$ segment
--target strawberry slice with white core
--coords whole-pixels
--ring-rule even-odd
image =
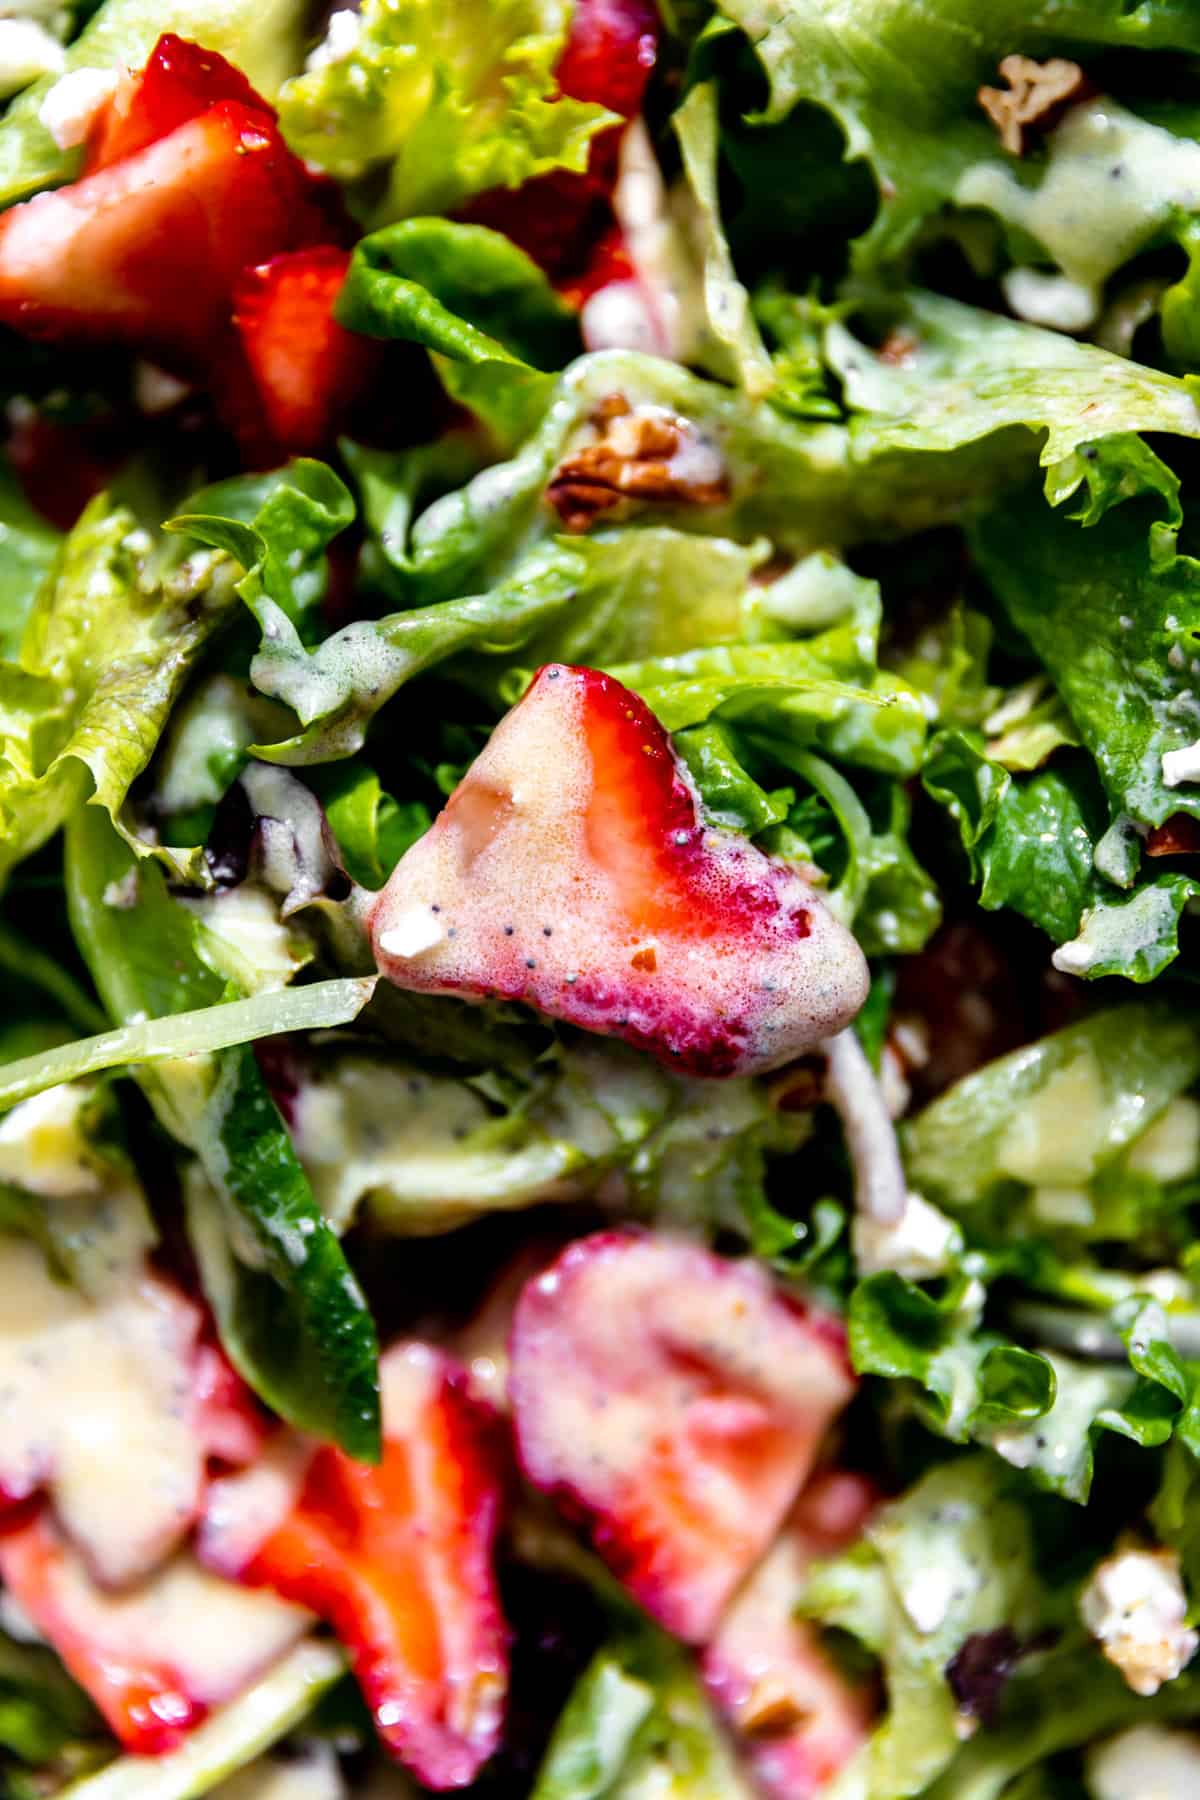
[[[238,1694],[312,1626],[311,1616],[271,1595],[250,1593],[203,1570],[183,1552],[143,1582],[121,1593],[109,1593],[93,1580],[81,1556],[66,1543],[45,1509],[22,1522],[0,1529],[0,1578],[19,1606],[56,1651],[69,1671],[89,1694],[126,1750],[154,1756],[174,1748],[211,1708]]]
[[[507,1635],[499,1605],[492,1558],[506,1478],[492,1414],[469,1395],[465,1372],[452,1359],[422,1343],[397,1345],[381,1361],[385,1453],[379,1467],[366,1467],[327,1445],[310,1453],[288,1436],[271,1447],[264,1467],[212,1484],[199,1548],[204,1562],[250,1585],[266,1587],[326,1619],[351,1655],[353,1668],[385,1746],[428,1787],[439,1791],[468,1785],[499,1744],[507,1683]]]
[[[708,1691],[734,1728],[757,1783],[769,1800],[812,1800],[859,1748],[872,1726],[875,1696],[869,1684],[851,1684],[823,1649],[816,1629],[795,1615],[809,1563],[836,1553],[858,1538],[879,1497],[871,1484],[859,1475],[833,1469],[814,1476],[780,1535],[735,1598],[703,1656],[701,1668]]]
[[[401,860],[371,911],[372,944],[380,971],[400,987],[479,1000],[516,1000],[586,1030],[620,1037],[690,1075],[725,1076],[776,1068],[845,1026],[864,1002],[869,976],[856,942],[795,870],[767,856],[738,834],[704,824],[694,790],[662,727],[639,698],[603,672],[554,664],[539,670],[525,696],[500,724],[430,830]]]
[[[803,1308],[781,1294],[757,1264],[731,1262],[682,1240],[614,1230],[574,1243],[547,1272],[528,1284],[517,1307],[512,1336],[509,1390],[520,1460],[532,1483],[586,1523],[597,1551],[654,1618],[687,1643],[706,1642],[736,1587],[770,1542],[811,1468],[827,1427],[855,1391],[838,1320]]]
[[[243,73],[217,53],[172,33],[162,34],[141,71],[124,70],[111,99],[100,110],[88,134],[85,174],[90,174],[147,147],[223,100],[235,101],[260,112],[270,121],[276,119],[274,109],[255,91]]]

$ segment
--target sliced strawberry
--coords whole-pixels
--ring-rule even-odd
[[[70,1673],[90,1695],[125,1748],[138,1754],[157,1755],[172,1749],[216,1705],[238,1694],[310,1627],[310,1616],[270,1595],[252,1594],[203,1570],[189,1557],[181,1555],[140,1585],[116,1595],[95,1584],[81,1557],[66,1544],[45,1509],[0,1530],[0,1575],[8,1591],[58,1653]]]
[[[217,53],[169,32],[159,38],[143,70],[124,72],[115,93],[95,121],[88,140],[85,174],[90,174],[147,147],[226,99],[260,112],[273,122],[275,110],[256,92],[242,72]]]
[[[193,1370],[192,1399],[193,1428],[206,1458],[231,1467],[242,1467],[254,1462],[261,1453],[272,1428],[249,1388],[232,1366],[212,1333],[197,1349]]]
[[[736,1586],[770,1542],[813,1464],[823,1434],[854,1391],[839,1323],[829,1315],[805,1311],[780,1294],[757,1265],[728,1261],[681,1240],[614,1230],[578,1241],[524,1290],[513,1324],[509,1388],[520,1460],[531,1482],[586,1522],[598,1552],[653,1617],[688,1643],[706,1642]]]
[[[285,254],[244,271],[234,293],[234,321],[241,352],[240,361],[253,391],[249,407],[240,402],[236,409],[244,421],[251,412],[260,423],[241,432],[254,461],[279,460],[289,454],[315,453],[331,444],[361,398],[380,362],[380,345],[342,327],[333,316],[334,305],[345,279],[350,254],[330,244]]]
[[[73,343],[125,342],[172,365],[203,363],[213,338],[227,321],[233,287],[242,269],[310,237],[314,223],[307,175],[261,110],[223,100],[144,149],[65,188],[44,193],[0,216],[0,320],[29,336]]]
[[[575,99],[601,105],[629,120],[638,113],[657,56],[658,16],[653,0],[575,0],[568,38],[555,73],[563,93]]]
[[[385,1454],[378,1468],[364,1467],[329,1446],[317,1449],[306,1466],[297,1498],[273,1516],[268,1506],[257,1544],[227,1526],[256,1471],[214,1484],[200,1551],[205,1560],[252,1585],[264,1586],[325,1618],[352,1654],[355,1672],[385,1745],[429,1787],[440,1790],[468,1785],[498,1745],[507,1683],[507,1647],[492,1561],[504,1485],[491,1414],[468,1395],[465,1372],[447,1356],[421,1344],[396,1346],[382,1361]]]
[[[584,1029],[620,1037],[693,1074],[723,1076],[782,1064],[844,1026],[863,1003],[867,965],[854,941],[800,876],[733,833],[703,825],[696,795],[664,732],[642,701],[610,677],[593,670],[550,664],[500,725],[429,831],[402,859],[371,910],[372,945],[381,971],[401,987],[478,999],[518,1000]]]
[[[795,1615],[808,1564],[838,1551],[858,1538],[878,1498],[874,1489],[862,1476],[830,1470],[813,1477],[780,1536],[732,1602],[700,1664],[708,1690],[737,1733],[757,1784],[770,1800],[812,1800],[862,1744],[871,1727],[876,1697],[870,1686],[850,1683],[825,1652],[814,1629]]]

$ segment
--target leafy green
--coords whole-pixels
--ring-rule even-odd
[[[693,88],[671,121],[679,143],[686,175],[695,199],[704,254],[703,290],[707,331],[714,344],[701,347],[717,374],[733,374],[751,399],[763,399],[775,385],[776,375],[755,321],[749,295],[738,279],[722,225],[718,184],[718,99],[715,85],[703,84]]]
[[[186,1734],[179,1748],[152,1758],[129,1756],[119,1758],[103,1770],[62,1791],[71,1800],[195,1800],[262,1752],[308,1715],[322,1694],[343,1675],[346,1661],[337,1645],[308,1639],[287,1654],[255,1684]]]
[[[18,656],[26,622],[41,586],[55,562],[62,535],[32,509],[6,464],[0,464],[0,656],[9,660]]]
[[[907,1124],[901,1137],[911,1183],[935,1203],[960,1214],[1021,1185],[1071,1188],[1086,1183],[1144,1131],[1176,1095],[1187,1089],[1200,1073],[1200,1032],[1187,1013],[1162,1001],[1107,1008],[993,1062],[961,1080]]]
[[[66,52],[66,70],[141,66],[162,32],[172,31],[222,54],[241,68],[259,91],[271,98],[299,62],[306,10],[294,0],[152,0],[104,0]],[[71,179],[77,172],[82,154],[60,149],[39,114],[47,94],[58,77],[49,74],[25,90],[8,109],[0,123],[0,205],[21,199],[37,189]]]
[[[900,297],[869,297],[859,309],[876,336],[888,329],[903,351],[892,360],[881,359],[836,318],[826,330],[825,353],[843,382],[852,414],[851,439],[853,457],[882,481],[891,457],[918,452],[957,455],[976,442],[993,461],[995,486],[1003,486],[1021,473],[1026,433],[1044,434],[1039,453],[1048,499],[1057,504],[1097,478],[1095,442],[1105,438],[1106,479],[1121,493],[1140,485],[1170,490],[1173,480],[1156,456],[1128,434],[1149,431],[1200,435],[1200,412],[1186,382],[1065,336],[919,290],[908,290]]]
[[[153,542],[129,510],[101,496],[91,503],[66,541],[27,621],[18,661],[0,663],[0,877],[58,830],[71,809],[87,800],[105,809],[138,856],[158,855],[187,880],[207,879],[200,851],[162,851],[142,840],[120,820],[130,785],[146,767],[174,703],[201,650],[226,617],[234,600],[231,569],[216,558],[182,560]]]
[[[409,219],[369,235],[357,244],[338,304],[338,316],[348,327],[371,336],[418,343],[447,360],[442,374],[451,395],[477,412],[502,446],[512,447],[537,426],[553,394],[555,381],[541,371],[556,369],[580,349],[576,315],[558,298],[542,271],[504,235],[484,227],[435,218]]]
[[[862,263],[890,258],[907,249],[923,220],[944,205],[967,167],[994,156],[995,137],[975,101],[979,84],[993,79],[1000,59],[1016,48],[1033,57],[1084,45],[1153,49],[1200,50],[1200,27],[1184,0],[1157,0],[1131,8],[1118,0],[979,0],[966,16],[956,0],[929,0],[917,11],[903,0],[868,0],[868,4],[831,11],[818,0],[721,0],[721,12],[743,28],[759,55],[770,84],[769,119],[781,120],[800,99],[829,109],[846,135],[848,157],[866,159],[879,187],[879,207],[873,228],[855,247]]]
[[[1113,811],[1145,824],[1160,824],[1175,811],[1200,815],[1200,793],[1164,780],[1163,755],[1189,747],[1200,731],[1193,686],[1200,615],[1200,564],[1155,542],[1150,501],[1130,500],[1084,528],[1047,508],[1028,490],[1001,503],[980,519],[971,537],[975,556],[1013,623],[1029,639],[1066,704],[1082,741],[1094,758]]]
[[[9,1757],[29,1765],[48,1765],[83,1749],[83,1740],[98,1740],[90,1748],[93,1753],[100,1748],[102,1725],[89,1700],[67,1675],[49,1650],[0,1635],[0,1782],[5,1778],[4,1765]]]
[[[483,189],[517,186],[531,177],[556,168],[585,169],[590,139],[614,117],[598,106],[560,95],[553,72],[570,22],[566,0],[469,0],[448,10],[433,0],[365,0],[353,38],[342,55],[336,47],[285,85],[279,101],[283,134],[298,153],[346,182],[374,178],[362,194],[362,208],[376,224],[418,213],[450,212]]]
[[[315,1200],[249,1046],[239,1046],[206,1056],[140,1067],[137,1076],[166,1126],[200,1158],[208,1182],[221,1198],[234,1255],[227,1266],[201,1255],[224,1343],[235,1363],[278,1411],[303,1429],[339,1440],[350,1454],[369,1459],[378,1453],[378,1396],[374,1326],[338,1241]],[[206,935],[191,911],[169,895],[159,869],[133,863],[132,855],[93,808],[74,814],[67,831],[67,883],[74,934],[110,1014],[128,1024],[136,1016],[158,1017],[227,999],[229,986],[206,957]],[[365,996],[361,983],[345,990],[346,1016]],[[269,1015],[282,1002],[279,993],[257,995]],[[127,894],[132,903],[119,907],[105,901],[105,892]],[[222,1235],[214,1229],[205,1236],[206,1247]]]
[[[738,1770],[685,1653],[656,1628],[639,1621],[628,1625],[599,1651],[578,1682],[558,1722],[531,1794],[531,1800],[634,1800],[647,1793],[667,1792],[681,1800],[705,1800],[720,1793],[722,1800],[750,1800],[751,1789]]]
[[[1000,1466],[981,1457],[964,1457],[935,1468],[869,1522],[863,1539],[845,1553],[813,1570],[802,1603],[807,1616],[850,1633],[882,1661],[888,1709],[872,1737],[835,1782],[830,1792],[867,1800],[895,1800],[922,1792],[952,1758],[959,1745],[958,1703],[946,1677],[946,1668],[970,1636],[1006,1626],[1022,1641],[1036,1634],[1053,1614],[1052,1603],[1036,1574],[1031,1518]]]
[[[398,801],[383,790],[378,775],[364,764],[351,759],[310,771],[310,783],[322,804],[348,874],[359,884],[375,890],[382,886],[404,852],[428,829],[432,821],[428,806],[417,800]]]

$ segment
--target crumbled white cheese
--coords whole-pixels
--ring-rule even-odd
[[[60,73],[65,65],[65,54],[62,44],[40,24],[30,19],[6,17],[0,19],[0,98],[7,98],[43,75]]]
[[[80,1084],[60,1084],[19,1104],[0,1119],[0,1181],[9,1181],[45,1198],[97,1193],[102,1186],[82,1123],[82,1113],[91,1097],[91,1089]]]
[[[1161,760],[1164,784],[1170,788],[1184,783],[1200,780],[1200,739],[1180,749],[1163,753]]]
[[[1052,965],[1058,972],[1074,975],[1084,975],[1092,967],[1097,959],[1096,948],[1079,937],[1063,944],[1054,951],[1051,958]]]
[[[345,8],[332,12],[324,38],[310,53],[305,62],[306,71],[311,72],[349,58],[357,48],[361,34],[363,21],[360,14],[353,8]]]
[[[1177,1677],[1200,1645],[1200,1635],[1184,1625],[1188,1605],[1176,1552],[1127,1548],[1113,1554],[1096,1567],[1081,1595],[1080,1612],[1083,1623],[1100,1644],[1106,1658],[1118,1668],[1130,1688],[1139,1695],[1151,1696],[1166,1682]]]
[[[193,391],[189,385],[150,361],[138,358],[133,367],[133,399],[139,411],[148,416],[155,416],[171,410]]]
[[[902,1595],[904,1608],[916,1629],[924,1635],[932,1635],[943,1623],[955,1596],[956,1574],[952,1567],[931,1563],[922,1569],[919,1578],[906,1587]]]
[[[1067,1186],[1043,1185],[1034,1188],[1031,1198],[1031,1209],[1038,1220],[1049,1225],[1087,1227],[1095,1223],[1095,1209],[1090,1196],[1085,1189]]]
[[[1130,1728],[1091,1748],[1086,1755],[1087,1788],[1094,1800],[1194,1800],[1200,1792],[1200,1734],[1153,1724],[1144,1724]]]
[[[379,946],[386,955],[408,959],[415,957],[439,943],[445,935],[444,928],[428,907],[416,905],[399,914],[379,939]]]
[[[860,1273],[867,1276],[888,1269],[909,1279],[922,1279],[942,1274],[963,1245],[958,1225],[917,1193],[909,1192],[902,1215],[892,1223],[884,1223],[862,1214],[856,1214],[852,1229],[852,1242]]]
[[[98,113],[115,92],[119,78],[116,70],[85,67],[73,70],[61,77],[46,95],[39,110],[38,117],[60,149],[65,150],[79,146],[85,141]]]

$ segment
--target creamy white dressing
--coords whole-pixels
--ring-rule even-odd
[[[1073,106],[1046,139],[1047,163],[1039,183],[1031,186],[1021,179],[1010,160],[990,160],[965,170],[953,195],[959,206],[984,208],[1031,235],[1043,246],[1073,290],[1067,300],[1072,322],[1063,319],[1064,290],[1033,286],[1030,271],[1022,271],[1015,289],[1010,281],[1009,303],[1034,308],[1024,314],[1038,322],[1078,330],[1089,324],[1098,312],[1104,281],[1151,239],[1176,211],[1200,211],[1200,145],[1137,117],[1111,100],[1103,97]]]
[[[214,894],[182,897],[179,902],[187,907],[203,926],[207,935],[205,946],[207,959],[246,993],[259,993],[285,986],[306,960],[305,952],[280,916],[278,899],[265,888],[249,881]]]
[[[298,1501],[315,1445],[293,1431],[276,1431],[253,1464],[242,1471],[210,1482],[198,1538],[199,1553],[205,1565],[235,1577],[292,1511]]]
[[[187,1533],[199,1499],[202,1454],[193,1426],[191,1400],[192,1360],[199,1317],[183,1298],[149,1275],[120,1281],[119,1291],[100,1304],[50,1276],[41,1249],[20,1238],[0,1238],[0,1486],[18,1495],[47,1484],[60,1520],[103,1580],[115,1584],[130,1581],[158,1562]]]

